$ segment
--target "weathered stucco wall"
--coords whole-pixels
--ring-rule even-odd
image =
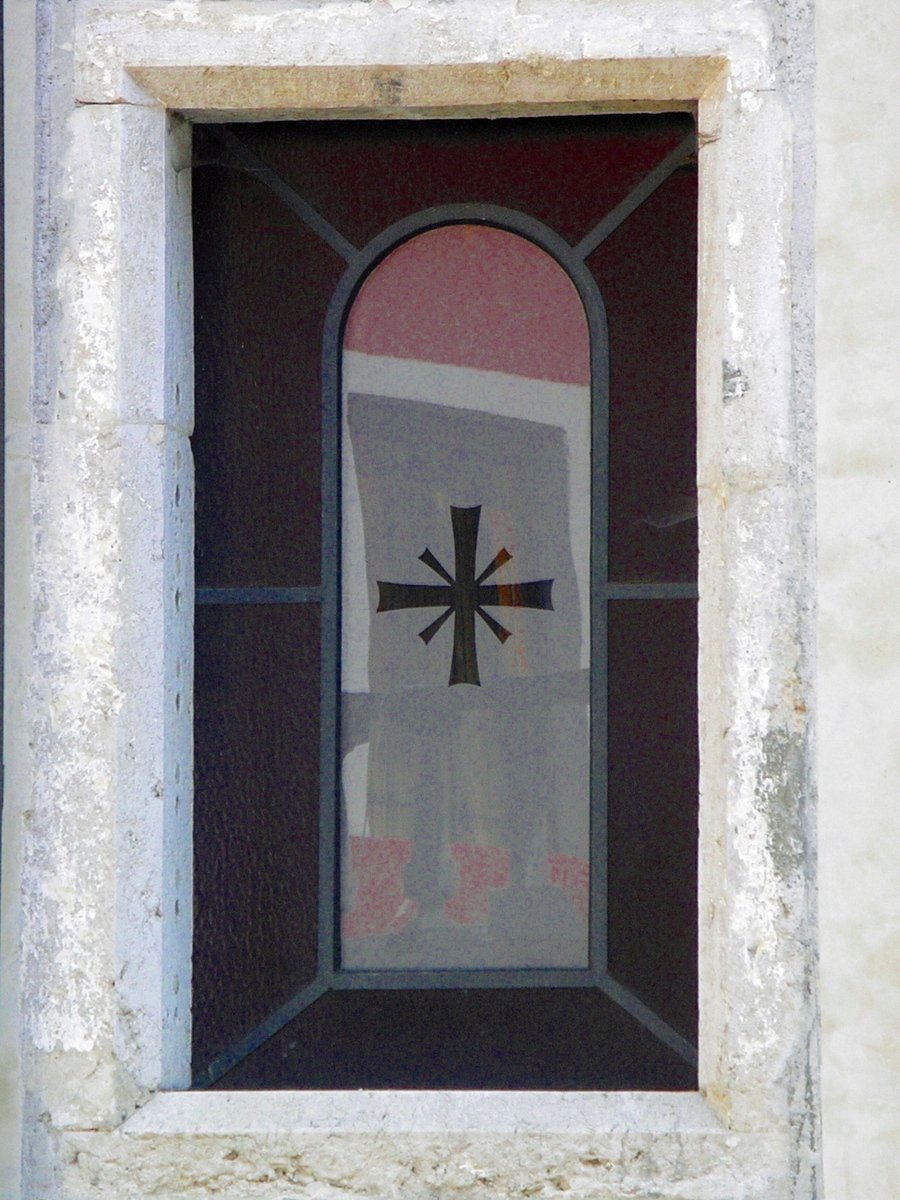
[[[900,1195],[900,699],[900,639],[897,628],[900,591],[900,407],[898,403],[897,314],[900,309],[900,156],[892,129],[900,72],[900,13],[895,5],[873,8],[840,0],[821,0],[818,6],[817,399],[818,416],[819,664],[820,898],[825,1178],[828,1200],[892,1200]]]
[[[812,757],[813,466],[812,371],[813,24],[807,0],[570,0],[111,0],[42,0],[34,27],[14,4],[14,24],[35,41],[37,113],[29,108],[26,52],[12,67],[14,144],[25,157],[33,144],[38,172],[13,184],[17,302],[35,317],[11,338],[10,503],[20,516],[11,537],[3,900],[6,1076],[0,1093],[7,1192],[33,1200],[155,1197],[422,1196],[584,1195],[793,1200],[819,1195]],[[186,1082],[190,816],[191,403],[187,127],[164,106],[197,115],[354,111],[370,115],[472,111],[611,110],[637,99],[654,106],[700,102],[702,212],[700,381],[702,816],[701,1096],[249,1095],[155,1094]]]

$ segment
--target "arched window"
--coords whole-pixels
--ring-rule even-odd
[[[682,357],[693,340],[693,278],[686,276],[693,226],[688,161],[691,135],[681,118],[511,123],[493,139],[500,160],[485,175],[499,201],[534,193],[531,211],[487,202],[481,157],[493,136],[471,123],[435,123],[436,140],[380,133],[382,184],[402,216],[360,236],[332,224],[351,162],[318,131],[269,127],[250,151],[246,133],[218,132],[222,162],[198,199],[198,339],[198,403],[240,412],[252,385],[257,415],[243,431],[258,451],[242,461],[241,437],[197,418],[199,558],[240,559],[223,507],[247,512],[225,481],[238,474],[271,537],[252,531],[264,584],[214,568],[198,590],[197,847],[198,1080],[231,1086],[691,1087],[695,1069],[696,685],[692,367]],[[596,198],[591,221],[565,214],[556,177],[568,154],[599,175],[620,204]],[[667,183],[687,247],[664,253],[671,217],[624,245],[610,234]],[[321,413],[311,401],[290,462],[271,412],[310,388],[310,352],[322,341]],[[410,196],[459,195],[459,181],[439,175],[441,141],[470,165],[472,201],[409,208]],[[244,937],[249,980],[213,984],[217,963]],[[390,163],[406,146],[434,170],[392,185]],[[297,545],[280,548],[266,492],[297,533]],[[290,173],[317,163],[314,206]],[[243,269],[246,283],[232,317],[224,300]],[[609,335],[600,286],[613,295]],[[295,373],[272,362],[282,344]],[[508,139],[512,124],[532,154]]]
[[[342,443],[341,745],[343,810],[340,964],[344,969],[407,971],[413,984],[424,970],[431,985],[468,983],[546,981],[547,968],[589,969],[590,852],[591,350],[585,307],[569,275],[545,249],[508,227],[468,221],[429,228],[396,246],[366,277],[348,312],[341,355]],[[594,287],[598,427],[605,428],[605,335],[599,298]],[[506,224],[553,236],[507,213]],[[593,465],[601,481],[605,475],[602,452]]]

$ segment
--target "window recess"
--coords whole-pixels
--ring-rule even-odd
[[[692,1088],[696,1082],[696,486],[695,481],[696,169],[691,118],[670,115],[473,121],[302,123],[198,128],[194,193],[197,525],[194,1059],[197,1086],[250,1087]]]

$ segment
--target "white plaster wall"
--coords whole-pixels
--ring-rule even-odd
[[[900,149],[896,135],[897,94],[900,87],[900,7],[838,0],[819,0],[817,11],[817,404],[818,414],[820,917],[825,1188],[828,1200],[895,1200],[900,1194],[900,400],[897,320],[900,309]]]

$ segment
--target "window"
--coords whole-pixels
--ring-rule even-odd
[[[502,121],[280,124],[218,129],[198,137],[195,195],[197,416],[196,820],[195,837],[194,1053],[197,1082],[233,1087],[424,1086],[687,1089],[696,1083],[696,547],[694,382],[696,178],[687,116]]]

